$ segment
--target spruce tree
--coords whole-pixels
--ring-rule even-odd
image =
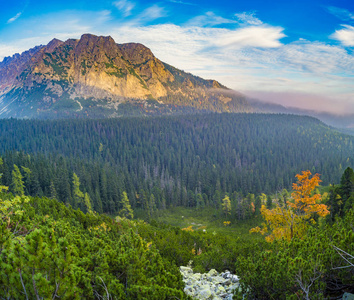
[[[57,193],[55,187],[54,183],[52,182],[54,181],[51,181],[50,186],[50,198],[53,199],[58,199]]]
[[[351,205],[350,200],[348,204],[346,202],[350,199],[354,192],[354,171],[349,166],[344,172],[341,178],[340,193],[343,202],[343,206],[347,209],[345,210],[350,209]]]
[[[127,194],[125,191],[123,191],[121,199],[122,208],[119,213],[119,216],[124,217],[128,219],[133,219],[133,211],[130,204]]]
[[[88,194],[89,193],[85,193],[84,198],[84,202],[86,209],[88,213],[92,213],[93,212],[92,210],[92,206],[90,198]]]
[[[267,200],[266,205],[267,209],[272,209],[273,203],[272,199],[270,195],[267,195]]]
[[[73,191],[74,207],[77,207],[84,199],[84,195],[82,191],[80,189],[80,182],[79,177],[75,174],[77,173],[73,173]]]
[[[22,196],[23,194],[24,196],[24,184],[23,177],[17,165],[14,164],[14,169],[12,172],[12,189],[14,193],[14,194]]]

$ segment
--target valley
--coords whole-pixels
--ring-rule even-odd
[[[136,42],[118,43],[111,36],[81,33],[79,38],[54,38],[50,42],[3,58],[0,66],[0,299],[229,299],[350,299],[354,294],[354,141],[352,113],[340,114],[282,105],[266,103],[229,88],[217,80],[203,78],[177,68],[161,60],[145,45]],[[273,88],[289,82],[295,86],[296,78],[273,77],[270,63],[265,66],[254,65],[236,78],[240,81],[257,70],[264,72],[254,83],[255,88],[269,75],[268,83]],[[219,47],[203,47],[201,51],[212,52],[200,67],[209,69],[221,53],[249,40],[245,38]],[[250,30],[270,29],[255,16],[234,14],[238,21],[225,22]],[[261,58],[266,50],[273,51],[264,61],[272,60],[281,44],[271,42],[264,48],[250,44]],[[239,53],[241,66],[255,60],[248,46]],[[114,1],[116,8],[128,6],[127,18],[135,3]],[[252,27],[247,29],[241,21],[251,17]],[[194,24],[191,31],[196,35],[204,29]],[[332,79],[339,76],[316,70]],[[110,11],[102,11],[107,18],[114,18]],[[151,15],[162,13],[154,6]],[[297,49],[306,41],[299,38]],[[295,50],[283,51],[284,57]],[[221,70],[229,70],[224,61]],[[227,55],[235,60],[235,53]],[[327,82],[325,88],[335,85]],[[218,31],[222,35],[228,28]],[[220,77],[228,78],[227,72]]]

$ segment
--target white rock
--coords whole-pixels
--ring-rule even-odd
[[[225,293],[225,289],[222,285],[218,285],[218,286],[215,291],[217,295],[224,294]]]
[[[209,276],[214,276],[218,275],[218,273],[215,269],[211,269],[208,273]]]
[[[219,274],[215,269],[212,269],[207,273],[202,274],[198,273],[193,274],[193,271],[191,267],[185,267],[181,266],[180,270],[183,275],[183,280],[186,285],[184,290],[186,294],[190,296],[194,299],[215,300],[232,300],[233,292],[235,289],[239,288],[239,280],[238,276],[231,274],[229,270]]]
[[[180,269],[181,272],[186,273],[193,273],[193,272],[192,268],[183,266],[181,266]]]
[[[199,289],[198,298],[201,299],[212,299],[212,290],[211,292],[210,287],[205,285],[200,291]]]

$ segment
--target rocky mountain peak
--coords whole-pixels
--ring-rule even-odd
[[[78,41],[76,48],[76,53],[88,53],[92,55],[94,55],[98,53],[99,52],[104,52],[107,54],[111,55],[115,55],[117,52],[118,47],[112,37],[97,36],[90,34],[85,34],[81,36],[81,37]]]
[[[64,42],[58,39],[55,38],[49,42],[46,47],[46,51],[49,52],[53,52],[53,50],[64,43]]]
[[[152,103],[153,111],[159,108],[155,104],[174,107],[180,106],[213,111],[249,111],[248,105],[243,96],[235,97],[221,94],[227,89],[215,80],[206,80],[180,70],[162,62],[155,56],[149,48],[139,43],[117,44],[111,36],[98,36],[91,34],[83,34],[80,39],[69,39],[64,41],[54,38],[45,46],[39,46],[7,59],[0,63],[0,117],[9,116],[32,117],[42,113],[51,114],[52,110],[61,115],[62,110],[68,110],[72,113],[89,115],[88,111],[93,112],[96,117],[96,110],[103,111],[103,116],[116,116],[121,104],[128,102],[145,112],[150,110],[146,108],[147,103]]]
[[[135,62],[139,64],[145,63],[147,61],[155,58],[155,57],[149,48],[139,43],[128,43],[120,45],[121,49],[127,54],[129,60]]]

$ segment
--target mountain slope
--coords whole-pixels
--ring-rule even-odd
[[[124,109],[133,109],[139,113],[170,113],[185,107],[219,112],[226,111],[236,112],[245,111],[253,111],[243,95],[230,93],[228,89],[216,81],[203,79],[184,72],[166,64],[157,59],[149,49],[140,43],[116,44],[111,37],[96,36],[89,34],[85,34],[78,40],[70,39],[64,42],[54,38],[47,46],[39,46],[20,54],[15,54],[12,58],[7,57],[0,64],[0,117],[46,117],[55,115],[60,116],[115,116],[126,113]],[[126,104],[120,107],[122,103]]]

